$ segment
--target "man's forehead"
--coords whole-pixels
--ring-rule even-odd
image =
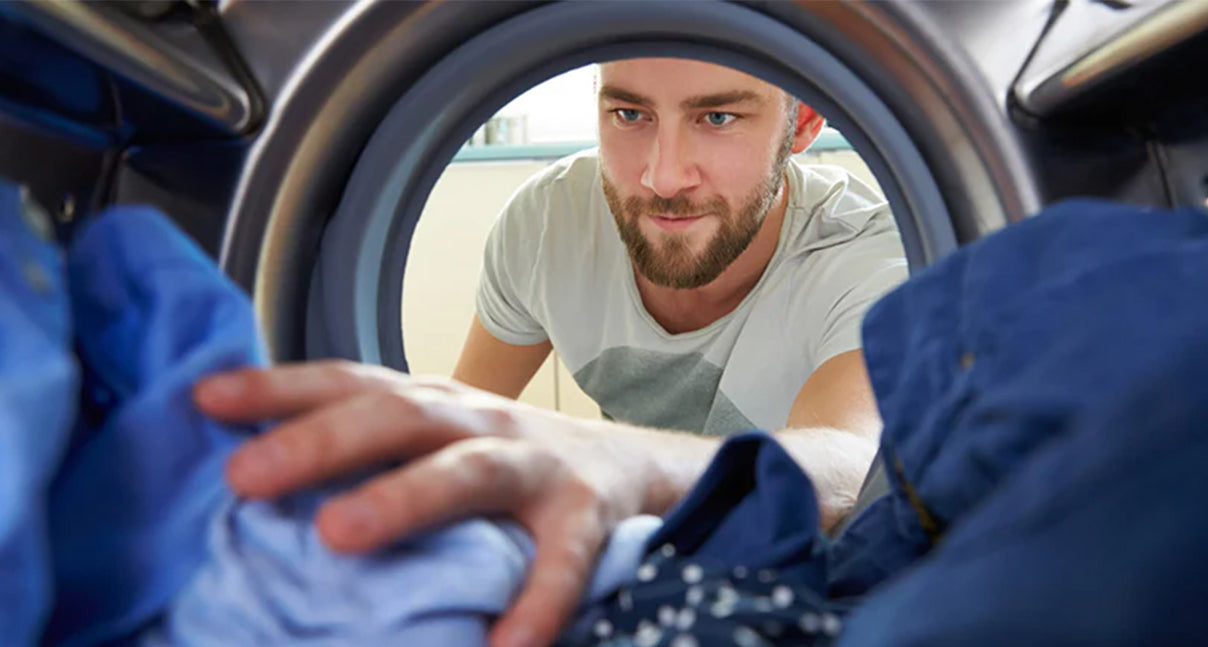
[[[688,97],[744,91],[752,92],[770,98],[779,92],[777,87],[749,74],[721,65],[695,60],[668,58],[638,58],[604,63],[599,66],[599,87],[613,87],[675,104]]]

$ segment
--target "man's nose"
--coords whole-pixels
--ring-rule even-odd
[[[700,173],[690,145],[683,133],[674,128],[661,129],[653,142],[642,178],[642,185],[662,198],[672,198],[699,185],[700,181]]]

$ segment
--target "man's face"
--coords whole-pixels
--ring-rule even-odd
[[[784,184],[784,171],[795,143],[797,103],[777,87],[733,69],[703,62],[675,59],[638,59],[601,64],[599,83],[599,140],[604,192],[622,238],[638,271],[654,284],[675,288],[696,288],[710,283],[748,247]]]

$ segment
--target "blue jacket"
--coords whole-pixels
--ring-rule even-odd
[[[881,447],[894,492],[858,517],[833,549],[832,595],[872,593],[849,619],[843,645],[1208,644],[1208,552],[1208,510],[1203,503],[1208,480],[1208,300],[1208,217],[1199,210],[1162,211],[1094,201],[1069,201],[957,252],[892,293],[872,308],[864,324],[864,352],[885,425]]]

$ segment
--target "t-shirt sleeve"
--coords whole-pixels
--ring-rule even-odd
[[[908,268],[899,234],[888,208],[870,220],[867,227],[859,236],[838,248],[831,250],[826,273],[829,277],[825,312],[821,334],[814,340],[810,355],[815,369],[836,355],[861,348],[861,325],[867,311],[878,299],[908,278]]]
[[[488,235],[476,298],[477,315],[484,327],[499,340],[514,345],[532,345],[546,340],[548,336],[543,325],[535,314],[538,289],[539,252],[543,238],[545,205],[541,195],[542,183],[530,182],[520,188],[504,208]]]

